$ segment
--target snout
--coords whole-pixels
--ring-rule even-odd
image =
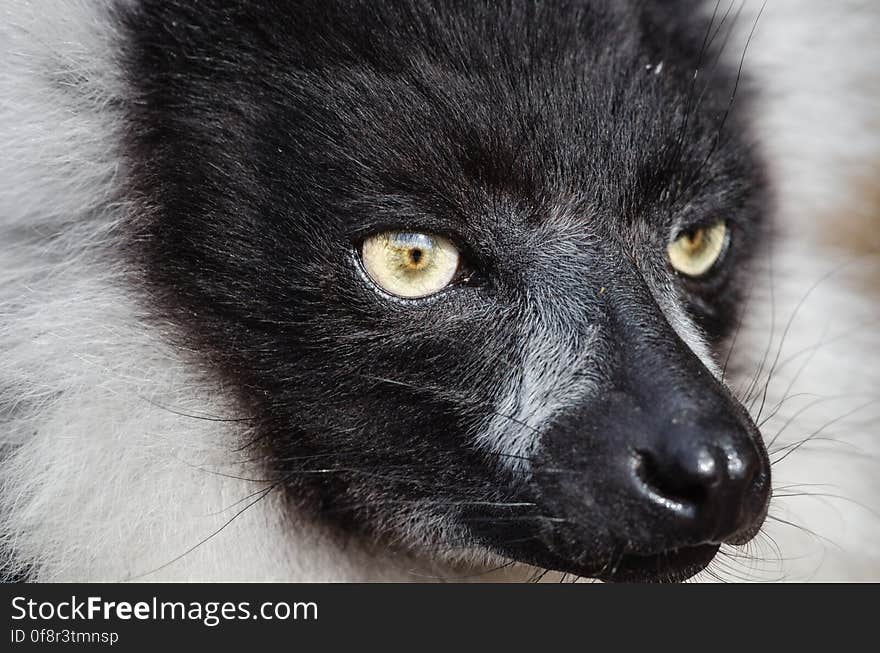
[[[579,416],[563,424],[549,438],[540,463],[532,473],[542,511],[555,517],[555,522],[540,533],[541,547],[531,543],[529,554],[532,562],[584,575],[617,581],[674,581],[686,579],[708,566],[722,544],[743,544],[753,538],[764,522],[770,495],[770,464],[757,428],[736,401],[719,390],[706,401],[685,406],[675,402],[648,402],[622,393],[606,397],[601,410],[595,404]]]
[[[543,435],[540,453],[535,457],[529,482],[529,497],[538,507],[533,536],[520,545],[503,544],[504,553],[528,562],[582,575],[617,581],[679,581],[694,575],[709,565],[722,544],[743,545],[758,533],[765,519],[770,496],[770,462],[758,429],[744,408],[723,385],[695,360],[693,368],[671,375],[642,374],[637,382],[618,378],[616,386],[595,395],[592,400],[559,417],[557,422]],[[510,543],[514,534],[505,532],[502,537]]]
[[[653,538],[659,542],[668,541],[669,545],[725,542],[735,544],[743,543],[751,539],[763,521],[769,494],[769,466],[759,445],[758,435],[746,426],[740,428],[722,427],[692,432],[687,425],[676,433],[662,432],[632,454],[629,478],[623,482],[629,483],[633,502],[639,512],[646,512],[657,525]]]
[[[742,408],[720,389],[707,400],[686,408],[675,402],[661,402],[651,408],[637,407],[624,396],[613,402],[610,413],[628,413],[623,432],[607,422],[598,428],[608,437],[602,444],[594,442],[592,461],[586,462],[579,490],[569,481],[558,487],[568,496],[566,512],[574,520],[574,511],[593,512],[583,507],[599,499],[598,512],[607,537],[611,560],[616,553],[618,559],[595,573],[606,580],[680,580],[693,575],[709,564],[722,544],[744,544],[757,534],[765,518],[770,495],[770,463],[757,428]],[[573,497],[570,492],[580,492],[580,498]]]
[[[512,515],[484,522],[478,535],[506,555],[537,565],[605,580],[642,581],[679,581],[694,575],[709,565],[722,544],[742,545],[756,535],[765,521],[771,490],[770,462],[758,428],[746,410],[709,368],[677,334],[648,299],[642,302],[606,299],[604,333],[590,341],[595,350],[591,375],[597,383],[579,404],[566,406],[540,434],[540,445],[530,462],[527,479],[518,482],[512,496],[535,506],[534,515]]]

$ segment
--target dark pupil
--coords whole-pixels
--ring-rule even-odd
[[[423,250],[416,248],[410,250],[410,256],[411,262],[415,265],[419,264],[423,257]]]

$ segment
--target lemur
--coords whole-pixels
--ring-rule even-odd
[[[875,2],[652,0],[200,0],[1,0],[0,5],[0,565],[8,581],[236,580],[263,581],[495,580],[880,579],[880,470],[877,397],[880,128],[880,9]]]

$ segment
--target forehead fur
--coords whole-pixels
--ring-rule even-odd
[[[232,188],[251,201],[248,180],[271,181],[273,193],[301,202],[331,221],[340,204],[355,203],[361,209],[406,211],[463,214],[500,196],[525,205],[578,200],[614,214],[640,215],[677,195],[674,188],[730,172],[738,151],[736,142],[717,148],[721,120],[728,109],[733,80],[724,78],[699,22],[692,24],[671,6],[662,11],[650,3],[584,2],[558,6],[527,2],[439,4],[429,2],[377,3],[282,3],[264,1],[231,7],[224,3],[200,3],[198,7],[147,2],[131,17],[133,84],[143,100],[137,143],[151,155],[152,168],[181,176],[177,184],[164,183],[165,202],[175,202],[178,184],[199,185],[220,203]]]

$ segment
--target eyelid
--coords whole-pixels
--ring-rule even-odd
[[[687,211],[688,215],[684,217],[680,217],[674,221],[668,233],[668,242],[671,242],[687,232],[699,229],[707,229],[713,226],[719,222],[719,215],[725,216],[723,219],[727,227],[729,233],[735,225],[734,221],[726,215],[730,211],[719,210],[711,210],[704,212]]]
[[[423,233],[438,236],[447,240],[455,246],[459,253],[459,271],[463,273],[459,276],[465,276],[476,273],[489,268],[491,261],[490,254],[473,245],[477,238],[468,238],[457,231],[444,226],[427,226],[422,222],[403,222],[383,221],[359,229],[351,234],[351,245],[357,253],[358,257],[362,257],[362,250],[364,242],[371,237],[382,233],[395,232]]]
[[[349,241],[355,249],[360,250],[363,242],[370,237],[381,233],[392,232],[401,232],[422,233],[440,236],[451,242],[457,248],[464,259],[473,264],[481,263],[489,258],[489,253],[477,246],[481,239],[481,234],[475,230],[471,233],[458,229],[447,221],[443,221],[424,216],[415,216],[411,218],[379,219],[365,223],[350,232]]]

